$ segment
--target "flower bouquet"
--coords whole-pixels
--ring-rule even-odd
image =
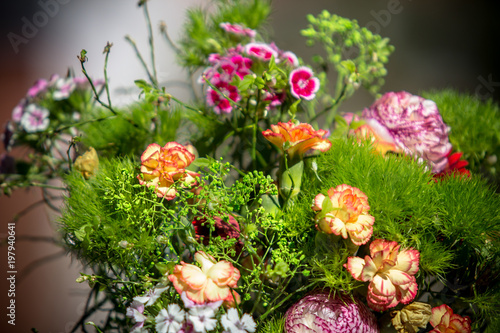
[[[194,100],[182,101],[158,82],[151,22],[146,1],[139,1],[148,25],[151,63],[129,38],[145,70],[147,78],[135,80],[140,95],[132,104],[116,105],[110,96],[107,67],[113,44],[104,46],[104,78],[97,80],[86,69],[87,51],[78,54],[82,76],[70,71],[67,76],[38,80],[15,109],[2,137],[7,150],[14,146],[30,147],[29,159],[17,160],[5,153],[1,158],[0,181],[4,195],[17,188],[32,187],[65,191],[64,206],[58,221],[64,245],[87,268],[75,281],[89,284],[90,293],[85,315],[106,310],[105,322],[87,322],[99,332],[234,332],[290,333],[313,332],[497,332],[500,328],[500,212],[498,166],[500,117],[498,105],[450,90],[414,94],[405,91],[380,93],[386,73],[385,66],[394,49],[389,40],[359,26],[356,21],[325,12],[307,17],[310,24],[301,31],[308,44],[323,47],[310,64],[268,39],[264,27],[272,8],[267,0],[217,1],[213,11],[189,10],[181,41],[172,42],[164,24],[160,30],[191,78]],[[374,103],[360,112],[340,113],[339,106],[362,88],[374,95]],[[54,179],[62,180],[62,187],[53,184]]]

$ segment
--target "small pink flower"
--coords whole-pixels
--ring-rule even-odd
[[[289,83],[291,87],[291,92],[293,96],[299,99],[311,100],[315,98],[315,93],[319,90],[320,84],[319,79],[313,76],[313,72],[310,68],[306,67],[299,67],[290,73]]]
[[[471,333],[471,319],[467,316],[463,317],[453,313],[453,311],[450,307],[443,303],[441,306],[433,308],[430,323],[434,328],[430,333]]]
[[[227,99],[210,87],[207,90],[206,96],[207,104],[210,106],[214,107],[214,112],[218,114],[224,113],[228,114],[232,112],[233,107],[228,99]],[[228,97],[233,101],[236,102],[240,101],[241,97],[238,90],[236,86],[234,86],[223,80],[219,79],[213,79],[212,83],[222,94]]]
[[[54,82],[53,86],[55,89],[52,94],[54,100],[63,100],[68,98],[75,89],[76,88],[76,84],[73,80],[72,78],[59,78]]]
[[[285,51],[287,52],[283,52],[280,57],[284,59],[285,59],[285,63],[293,67],[295,67],[299,66],[299,61],[297,57],[294,53],[290,51]]]
[[[201,268],[195,265],[182,262],[174,267],[174,271],[168,277],[179,294],[186,293],[186,297],[197,304],[203,304],[211,302],[217,302],[221,300],[232,306],[235,302],[239,302],[239,295],[232,289],[237,287],[237,282],[240,277],[240,271],[229,262],[224,260],[216,262],[214,258],[202,251],[198,251],[195,255],[195,259],[201,266]],[[233,299],[233,292],[235,296]]]
[[[220,25],[219,26],[227,32],[230,33],[237,35],[243,36],[247,36],[253,39],[256,35],[256,31],[252,29],[246,28],[241,25],[237,24],[225,23],[220,23]]]
[[[367,302],[370,307],[377,311],[384,311],[390,308],[394,307],[400,303],[407,304],[415,298],[418,288],[414,275],[418,272],[420,255],[418,251],[411,248],[400,251],[400,246],[395,242],[391,242],[381,239],[377,239],[370,244],[370,256],[366,255],[364,259],[357,257],[349,257],[347,264],[343,265],[351,274],[353,278],[359,281],[369,282],[367,298]]]
[[[24,99],[13,109],[12,114],[12,119],[15,123],[19,123],[21,121],[24,111],[25,107],[25,103],[26,101]]]
[[[367,243],[373,232],[374,217],[368,214],[370,208],[368,204],[368,197],[361,191],[357,188],[344,184],[328,190],[328,197],[322,194],[318,194],[314,199],[312,209],[320,213],[316,214],[317,228],[328,234],[340,235],[345,239],[349,237],[354,244],[359,246]],[[325,204],[325,200],[329,200],[330,203]]]
[[[275,59],[278,59],[278,52],[274,49],[268,44],[264,43],[250,43],[245,46],[245,53],[250,56],[252,56],[265,61],[269,61],[273,55]]]
[[[149,145],[141,156],[141,174],[138,177],[140,185],[155,186],[158,197],[164,197],[168,200],[174,199],[177,193],[174,184],[180,181],[185,183],[194,185],[196,182],[196,177],[200,175],[191,171],[185,170],[194,160],[195,156],[184,147],[176,142],[169,142],[163,147],[155,143]]]
[[[35,82],[35,84],[28,90],[27,95],[27,97],[32,98],[34,98],[47,91],[47,90],[49,86],[49,82],[47,80],[43,79],[40,79]]]

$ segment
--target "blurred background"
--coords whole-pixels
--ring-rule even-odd
[[[389,38],[396,49],[389,61],[386,84],[380,92],[405,90],[417,94],[423,90],[452,87],[484,99],[491,98],[500,101],[500,28],[498,17],[500,5],[499,1],[431,0],[273,0],[274,9],[269,26],[270,34],[280,49],[291,50],[308,63],[314,50],[307,48],[299,32],[308,25],[305,16],[309,13],[316,15],[324,9],[341,16],[358,20],[359,24]],[[146,77],[129,44],[125,41],[124,36],[129,35],[137,42],[139,49],[147,49],[147,33],[144,17],[135,0],[19,0],[2,2],[0,25],[0,128],[10,119],[12,110],[33,83],[39,78],[47,79],[53,74],[65,75],[70,66],[79,74],[79,62],[76,56],[83,48],[87,50],[89,60],[86,66],[91,77],[102,78],[104,57],[102,51],[108,41],[114,44],[111,50],[108,70],[114,101],[126,102],[136,97],[133,80]],[[87,284],[77,284],[75,280],[83,268],[59,247],[47,240],[56,234],[57,224],[53,222],[57,217],[40,204],[18,220],[16,227],[16,326],[7,325],[6,309],[8,305],[7,262],[7,247],[0,247],[0,332],[29,332],[32,326],[42,332],[69,332],[81,317],[89,289]],[[185,0],[181,1],[149,0],[152,24],[157,28],[161,20],[166,22],[170,36],[175,41],[179,37],[186,9],[195,5],[210,10],[210,0]],[[40,201],[41,197],[37,189],[17,191],[10,197],[0,196],[0,239],[7,236],[7,223],[26,208]],[[175,54],[157,33],[157,63],[160,81],[182,80],[187,76],[176,63]],[[365,92],[358,92],[353,99],[342,105],[341,111],[359,111],[373,102],[373,98]],[[168,91],[187,101],[190,95],[182,85],[174,89],[169,85]],[[85,319],[98,322],[102,315]],[[18,157],[26,151],[16,151]],[[0,154],[5,151],[1,145]]]

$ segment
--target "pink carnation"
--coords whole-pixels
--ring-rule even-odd
[[[291,92],[293,96],[299,99],[311,100],[315,98],[315,93],[319,90],[320,84],[319,79],[313,76],[313,72],[310,68],[306,67],[299,67],[291,72],[290,75],[289,83],[291,87]]]
[[[369,109],[365,109],[362,114],[363,118],[376,122],[387,129],[392,136],[397,147],[405,153],[427,161],[432,167],[433,173],[438,173],[444,169],[448,163],[447,156],[452,147],[448,139],[449,127],[444,123],[437,107],[433,101],[402,91],[403,92],[390,92],[385,94],[372,105]]]
[[[415,298],[418,288],[414,275],[418,272],[420,253],[412,248],[400,250],[400,246],[396,242],[392,242],[381,239],[377,239],[370,244],[370,255],[364,258],[356,257],[349,257],[347,264],[343,265],[351,274],[353,278],[359,281],[369,282],[367,297],[367,302],[370,307],[377,311],[384,311],[390,308],[394,307],[400,303],[407,304]]]
[[[245,53],[250,56],[252,56],[265,61],[269,61],[273,55],[276,60],[278,57],[278,52],[272,47],[268,44],[264,43],[250,43],[245,46]]]
[[[229,100],[210,87],[209,87],[206,94],[206,98],[208,105],[214,107],[214,112],[218,114],[225,113],[229,114],[232,110],[232,106]],[[232,101],[237,102],[241,99],[239,92],[236,86],[234,86],[223,80],[219,79],[214,79],[212,82],[215,87],[224,95],[230,98]]]
[[[220,25],[219,26],[227,32],[230,33],[237,35],[243,36],[247,36],[253,39],[256,35],[256,31],[252,29],[243,27],[243,26],[238,24],[224,23],[220,23]]]

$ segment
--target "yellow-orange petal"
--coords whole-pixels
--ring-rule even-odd
[[[206,273],[208,278],[212,280],[219,286],[225,286],[231,279],[233,274],[234,268],[230,262],[226,261],[219,261],[209,269]]]
[[[312,209],[315,211],[321,211],[322,209],[323,202],[325,199],[326,198],[325,195],[321,194],[316,195],[316,196],[313,200],[313,201]]]
[[[441,322],[441,320],[445,313],[449,312],[450,310],[452,313],[452,309],[448,306],[446,304],[442,304],[441,306],[436,307],[432,309],[432,313],[430,321],[431,325],[434,327],[438,326]]]
[[[361,277],[362,272],[365,265],[365,260],[359,257],[348,257],[348,259],[347,263],[343,265],[349,272],[355,280],[362,281],[363,281]]]
[[[181,271],[181,277],[184,282],[192,289],[197,290],[202,289],[207,283],[207,277],[200,268],[194,265],[190,264],[184,264]]]
[[[215,302],[217,301],[224,300],[229,296],[230,292],[230,288],[226,286],[218,286],[212,279],[208,279],[207,284],[204,290],[204,295],[207,300],[211,302]]]
[[[153,143],[149,145],[148,146],[141,156],[141,162],[153,157],[154,156],[158,157],[160,152],[161,146],[155,143]]]

